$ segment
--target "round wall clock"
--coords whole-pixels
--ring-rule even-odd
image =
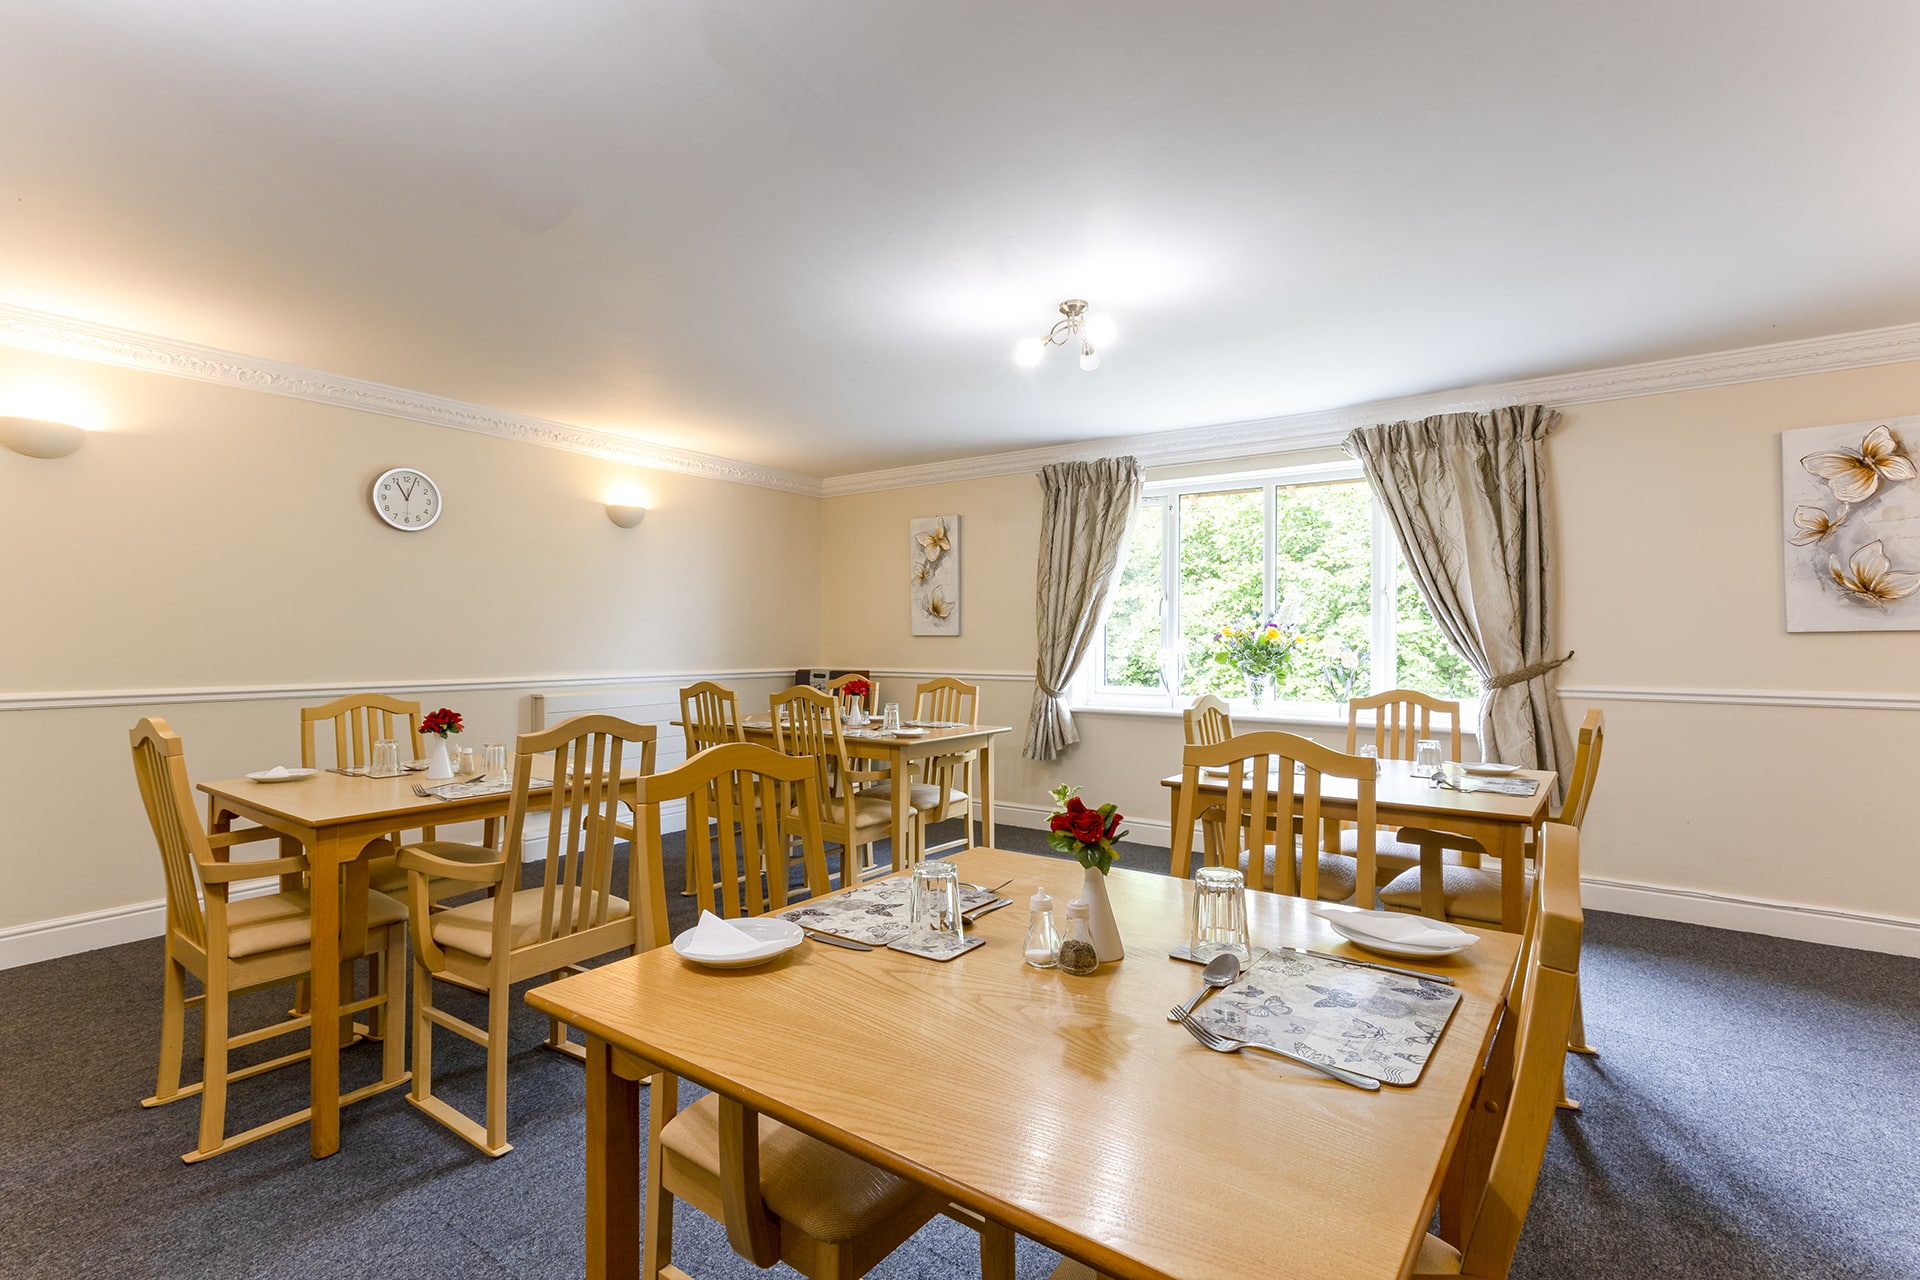
[[[376,513],[393,528],[410,532],[422,530],[430,526],[439,518],[442,508],[440,492],[432,480],[421,472],[410,468],[393,468],[375,479],[371,496]]]

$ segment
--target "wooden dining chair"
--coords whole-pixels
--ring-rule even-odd
[[[1479,856],[1487,851],[1469,836],[1423,828],[1402,828],[1397,837],[1420,851],[1419,864],[1391,880],[1380,892],[1381,904],[1389,910],[1517,933],[1528,927],[1526,922],[1502,920],[1502,876],[1498,866],[1448,865],[1442,859],[1449,850]],[[1592,797],[1605,741],[1605,717],[1599,708],[1588,709],[1578,734],[1574,763],[1567,782],[1564,804],[1547,820],[1579,832]],[[1576,991],[1568,1050],[1589,1057],[1599,1053],[1586,1039],[1583,1006]],[[1561,1104],[1568,1110],[1579,1110],[1579,1102],[1564,1097]],[[1534,872],[1527,871],[1527,894],[1532,894]]]
[[[1560,823],[1543,828],[1537,889],[1519,969],[1463,1132],[1443,1181],[1439,1205],[1441,1234],[1424,1236],[1413,1269],[1414,1276],[1464,1276],[1484,1280],[1507,1278],[1537,1183],[1560,1096],[1569,1029],[1578,997],[1583,918],[1580,896],[1578,831]]]
[[[201,1100],[198,1144],[182,1158],[191,1164],[306,1122],[306,1108],[230,1136],[225,1133],[227,1084],[309,1059],[307,1049],[234,1071],[228,1069],[231,1050],[308,1029],[312,1020],[305,1012],[261,1029],[229,1036],[230,997],[251,989],[291,984],[309,975],[312,899],[305,888],[233,900],[232,885],[262,877],[305,878],[306,857],[285,851],[291,842],[264,827],[208,834],[197,816],[181,740],[162,718],[140,719],[130,732],[135,775],[162,860],[166,890],[166,921],[161,1044],[156,1092],[141,1103],[150,1108],[198,1094]],[[370,891],[363,912],[343,903],[342,921],[363,921],[369,956],[382,955],[388,963],[370,969],[368,998],[342,1003],[341,1015],[388,1008],[392,989],[385,979],[400,971],[406,913],[400,902]],[[182,1087],[185,1011],[198,1006],[202,1012],[202,1081]],[[386,1037],[381,1081],[342,1097],[347,1103],[405,1081],[403,1042],[399,1036]],[[232,846],[273,838],[282,838],[282,857],[248,862],[227,860]],[[187,975],[201,982],[201,994],[185,996]]]
[[[913,858],[914,862],[954,849],[976,847],[970,795],[980,752],[976,748],[961,752],[928,757],[915,763],[909,798],[916,812]],[[947,676],[920,683],[916,688],[914,715],[915,720],[970,726],[977,724],[978,687]],[[958,816],[964,819],[964,835],[930,849],[927,839],[928,826]],[[891,778],[872,787],[869,794],[891,799]]]
[[[776,745],[784,754],[812,758],[815,769],[814,804],[825,841],[841,845],[841,887],[853,886],[871,861],[872,844],[891,833],[892,801],[863,788],[890,778],[888,771],[855,768],[849,755],[835,698],[806,686],[795,686],[770,700]],[[911,864],[911,849],[893,848],[892,864],[895,871]],[[909,802],[908,820],[917,822],[917,812]]]
[[[1231,713],[1225,701],[1213,695],[1201,695],[1183,714],[1185,741],[1188,745],[1211,745],[1220,743],[1233,736]],[[1218,864],[1225,838],[1220,828],[1226,811],[1218,805],[1202,810],[1198,817],[1202,829],[1203,855],[1209,865]]]
[[[745,741],[744,730],[739,716],[737,697],[734,691],[714,682],[703,681],[679,690],[686,755],[690,757],[713,746]],[[695,867],[700,860],[691,855],[691,844],[685,863],[685,883],[681,896],[695,895]],[[695,828],[690,822],[686,829],[690,839]]]
[[[615,840],[633,830],[621,823],[619,789],[629,744],[640,747],[640,773],[653,772],[657,729],[605,715],[582,714],[544,731],[518,735],[504,849],[437,841],[407,846],[399,852],[400,866],[408,873],[414,980],[412,1104],[491,1156],[506,1154],[506,1078],[510,987],[543,974],[556,978],[612,951],[638,951],[637,921],[628,901],[611,893]],[[484,1127],[458,1111],[432,1090],[432,1029],[442,1026],[485,1048],[487,1056]],[[520,887],[524,832],[534,790],[534,757],[554,753],[543,872],[539,885]],[[487,995],[489,1020],[483,1030],[435,1004],[436,981],[445,981]],[[431,912],[432,892],[441,881],[488,891],[489,896],[447,910]],[[553,1018],[544,1046],[584,1061],[583,1047],[569,1040],[565,1024]]]
[[[878,715],[881,706],[878,682],[870,676],[860,672],[853,672],[831,680],[827,691],[844,709],[851,702],[858,702],[864,712],[870,716]],[[856,680],[866,682],[869,691],[863,695],[843,693],[844,686]]]
[[[1223,811],[1221,852],[1209,864],[1241,867],[1249,887],[1328,901],[1357,900],[1370,907],[1374,880],[1375,766],[1373,760],[1343,754],[1305,738],[1280,731],[1257,731],[1234,736],[1217,743],[1185,746],[1181,782],[1177,795],[1171,860],[1173,875],[1191,875],[1193,827],[1198,814],[1217,802]],[[1357,852],[1348,855],[1316,847],[1327,827],[1322,821],[1323,778],[1352,779],[1356,790]],[[1223,803],[1201,794],[1202,769],[1223,780],[1227,791]],[[1295,776],[1300,777],[1300,795],[1295,794]]]
[[[1355,755],[1362,744],[1361,712],[1371,712],[1370,742],[1379,758],[1413,761],[1418,741],[1425,739],[1441,741],[1447,760],[1460,761],[1462,749],[1460,703],[1436,698],[1414,690],[1396,689],[1377,695],[1349,700],[1346,753]],[[1383,831],[1375,834],[1376,863],[1382,884],[1419,863],[1419,849]],[[1351,855],[1356,835],[1349,829],[1341,835],[1341,850]],[[1478,865],[1478,857],[1470,853],[1462,858],[1471,865]],[[1445,726],[1435,725],[1443,717]]]
[[[782,1262],[814,1280],[857,1280],[937,1214],[947,1212],[981,1230],[982,1276],[1013,1280],[1013,1232],[949,1206],[944,1197],[712,1092],[681,1111],[677,1076],[660,1069],[651,1076],[641,1275],[649,1280],[687,1280],[672,1261],[674,1200],[685,1201],[724,1225],[733,1249],[763,1269]],[[689,815],[743,833],[738,865],[751,865],[757,854],[769,866],[780,865],[779,845],[788,836],[800,842],[809,892],[827,892],[826,864],[814,790],[819,781],[812,761],[752,744],[726,744],[705,750],[674,769],[642,781],[636,816],[637,837],[631,875],[642,924],[640,946],[648,949],[668,943],[661,806],[684,800]],[[728,796],[754,796],[762,813],[782,812],[782,792],[790,798],[794,820],[782,831],[754,822],[746,803],[734,806]],[[785,906],[786,885],[769,875],[762,905],[768,911]],[[732,862],[701,881],[731,877]]]

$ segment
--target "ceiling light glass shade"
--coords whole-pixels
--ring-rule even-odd
[[[1017,346],[1015,352],[1015,362],[1022,367],[1034,367],[1040,363],[1044,355],[1046,343],[1042,340],[1037,338],[1031,338],[1021,341]]]
[[[1083,344],[1080,360],[1080,367],[1083,371],[1090,372],[1097,370],[1100,366],[1100,358],[1098,354],[1090,344]]]
[[[1115,335],[1115,325],[1111,318],[1101,313],[1087,317],[1084,332],[1087,341],[1097,347],[1103,347],[1111,343]]]

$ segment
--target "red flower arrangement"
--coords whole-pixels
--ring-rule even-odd
[[[462,733],[464,726],[460,714],[443,707],[424,717],[421,723],[421,732],[439,735],[444,741],[448,735]]]
[[[854,677],[844,682],[839,688],[839,692],[843,695],[863,698],[871,692],[872,686],[870,682],[864,678]]]
[[[1078,788],[1063,784],[1051,791],[1057,807],[1049,823],[1048,843],[1055,851],[1073,856],[1084,867],[1108,874],[1117,856],[1115,843],[1130,833],[1119,828],[1124,818],[1111,803],[1092,809],[1077,797]]]

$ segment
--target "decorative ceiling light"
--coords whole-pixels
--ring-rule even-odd
[[[1080,368],[1090,373],[1100,367],[1100,357],[1095,346],[1096,341],[1103,346],[1113,338],[1113,325],[1104,317],[1089,317],[1087,301],[1076,299],[1062,302],[1059,309],[1064,318],[1054,326],[1044,338],[1028,338],[1016,347],[1015,360],[1022,367],[1038,366],[1048,347],[1078,342],[1080,349]]]

